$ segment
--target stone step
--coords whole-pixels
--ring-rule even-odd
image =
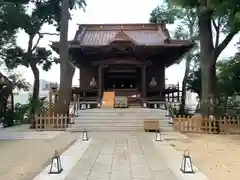
[[[114,131],[114,132],[117,131],[138,131],[142,132],[144,131],[143,127],[126,127],[122,128],[118,127],[94,127],[88,128],[81,127],[77,128],[67,128],[67,131],[70,132],[83,132],[85,128],[86,129],[88,130],[86,131],[92,132],[107,131],[109,132]]]
[[[114,119],[75,119],[75,123],[76,122],[82,123],[80,122],[96,123],[100,122],[103,123],[123,123],[127,122],[136,123],[142,123],[146,120],[148,119],[122,119],[118,120]],[[170,120],[162,119],[164,120],[155,119],[153,120],[157,120],[161,123],[168,123],[169,121]],[[152,120],[154,119],[150,119],[148,120]]]
[[[118,121],[123,120],[145,120],[149,119],[154,120],[152,119],[159,120],[164,120],[167,118],[164,116],[92,116],[88,115],[90,116],[80,116],[76,117],[76,120],[106,120],[104,119],[109,120],[114,120]]]
[[[116,113],[120,112],[129,113],[140,113],[138,112],[143,113],[165,113],[165,110],[160,109],[156,109],[140,108],[115,108],[117,109],[111,108],[103,108],[105,109],[99,108],[101,109],[90,109],[80,110],[77,112],[81,113],[79,112],[86,113],[90,112],[93,113]]]
[[[139,108],[131,108],[130,107],[131,111],[127,109],[115,109],[111,110],[107,109],[92,109],[78,110],[78,112],[85,113],[164,113],[167,111],[161,110],[156,110],[152,111],[146,110],[139,110]]]
[[[75,123],[70,126],[73,127],[79,127],[83,126],[88,127],[94,126],[105,127],[110,127],[127,126],[133,126],[140,127],[138,126],[144,127],[144,125],[143,121],[134,122],[130,121],[120,122],[113,122],[101,121],[103,122],[95,121],[75,121]],[[172,125],[167,121],[161,121],[159,122],[160,126],[161,127],[172,127]]]
[[[73,127],[67,128],[67,131],[72,132],[81,132],[85,130],[89,131],[90,132],[96,131],[94,132],[103,131],[142,131],[142,132],[144,131],[144,127],[128,127],[130,126],[126,127],[100,127],[96,126],[86,127],[80,126],[82,127]],[[160,127],[160,131],[165,132],[172,132],[175,130],[171,127]]]
[[[75,121],[74,125],[75,124],[86,125],[94,125],[99,124],[99,125],[103,124],[112,126],[123,125],[140,125],[144,126],[144,122],[142,121],[135,122],[129,121],[119,122],[115,122],[99,121],[101,122],[97,121]],[[163,122],[161,121],[158,123],[162,126],[169,126],[169,123],[166,121]]]
[[[160,124],[160,129],[164,129],[164,131],[172,131],[172,125],[170,125],[168,119],[165,115],[165,111],[160,109],[135,108],[118,109],[108,108],[104,109],[90,109],[82,110],[78,111],[78,116],[75,120],[75,124],[72,124],[67,130],[72,132],[77,131],[77,132],[82,131],[86,129],[89,131],[144,131],[144,120],[158,120]]]
[[[92,111],[86,110],[82,110],[77,112],[80,114],[165,114],[165,111],[156,111],[152,112],[144,111]],[[138,108],[131,108],[133,110]]]

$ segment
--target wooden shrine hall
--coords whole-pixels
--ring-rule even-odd
[[[161,101],[165,101],[165,96],[170,90],[165,88],[165,69],[175,63],[182,55],[190,50],[194,44],[190,41],[186,40],[175,40],[171,39],[165,24],[80,24],[73,41],[69,41],[69,53],[74,64],[80,69],[79,80],[79,87],[73,87],[72,91],[73,95],[73,99],[86,104],[90,107],[100,106],[127,107],[144,105],[145,107],[153,102]],[[51,47],[58,52],[59,42],[54,42]],[[171,92],[179,90],[171,88]]]

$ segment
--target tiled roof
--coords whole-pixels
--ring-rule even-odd
[[[90,25],[83,25],[83,28],[81,28],[81,31],[78,31],[75,37],[75,41],[76,39],[80,44],[81,45],[98,46],[102,46],[110,44],[111,42],[119,40],[119,34],[121,33],[128,39],[125,39],[129,41],[129,39],[137,45],[162,45],[168,38],[164,33],[162,29],[155,24],[156,25],[149,28],[143,28],[144,26],[133,25],[126,28],[120,28],[124,26],[116,26],[116,28],[113,24],[111,27],[104,27],[103,29],[99,28],[94,28]]]

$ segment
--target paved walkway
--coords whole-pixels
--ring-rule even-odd
[[[24,140],[41,139],[52,139],[61,134],[65,132],[61,131],[48,131],[36,132],[36,130],[34,129],[29,129],[29,125],[18,125],[20,126],[16,126],[5,128],[0,128],[0,140]]]
[[[81,158],[75,166],[70,172],[66,179],[67,180],[135,180],[157,180],[161,179],[166,180],[178,180],[173,173],[167,166],[163,160],[156,151],[156,147],[152,141],[152,137],[145,133],[126,133],[96,133],[92,134],[92,141],[90,145]]]
[[[194,174],[183,174],[180,170],[182,155],[166,142],[155,142],[155,133],[133,132],[93,132],[89,134],[91,140],[86,142],[79,140],[61,155],[63,170],[62,174],[54,175],[48,175],[49,166],[44,169],[34,180],[92,180],[210,180],[196,168]],[[179,138],[180,134],[169,133],[164,138],[172,139]],[[81,137],[81,134],[75,133],[80,137]]]

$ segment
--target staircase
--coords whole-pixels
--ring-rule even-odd
[[[103,99],[102,108],[109,108],[109,107],[113,108],[114,104],[114,100],[115,94],[113,91],[107,92],[105,91],[103,95]]]
[[[73,124],[66,130],[74,132],[82,131],[85,129],[88,131],[144,131],[144,120],[159,120],[160,124],[160,131],[172,131],[172,125],[170,125],[168,119],[165,115],[165,111],[160,109],[135,108],[118,109],[108,108],[102,108],[100,109],[88,109],[79,111],[78,115],[80,116],[76,117],[75,124]]]

